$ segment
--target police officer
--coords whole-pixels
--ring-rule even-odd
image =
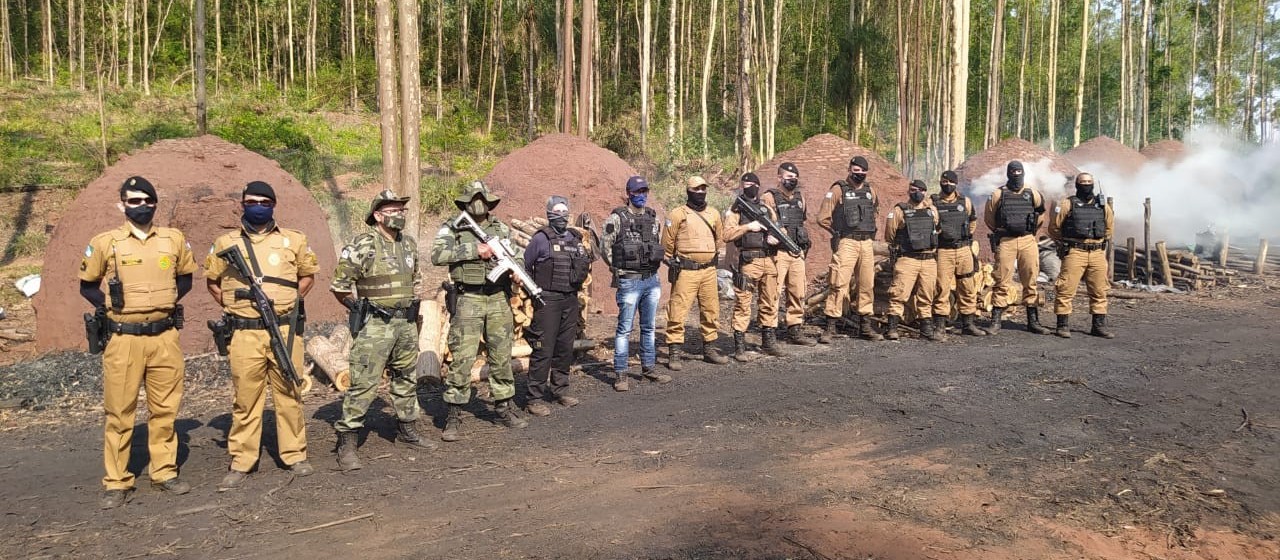
[[[759,318],[762,339],[761,348],[768,355],[778,357],[785,355],[777,345],[776,337],[778,297],[777,274],[773,259],[779,240],[768,234],[759,221],[744,222],[737,202],[725,212],[724,230],[726,241],[734,243],[738,254],[734,281],[735,301],[732,318],[734,349],[733,359],[742,362],[751,361],[755,356],[748,351],[745,339],[745,333],[750,323],[753,299],[758,300]],[[772,209],[759,202],[760,183],[756,174],[748,172],[741,177],[741,188],[742,196],[755,212],[764,213],[776,222]]]
[[[1072,301],[1083,276],[1089,295],[1092,320],[1090,335],[1113,339],[1115,334],[1106,329],[1106,320],[1110,279],[1107,274],[1108,268],[1105,249],[1113,234],[1114,220],[1112,209],[1105,204],[1103,197],[1095,193],[1095,179],[1090,173],[1081,173],[1075,177],[1075,195],[1060,201],[1055,208],[1049,224],[1049,236],[1057,242],[1062,260],[1062,270],[1056,281],[1055,311],[1057,318],[1055,335],[1070,339],[1069,320],[1072,309]]]
[[[374,399],[385,367],[390,379],[389,394],[397,419],[397,440],[412,447],[429,450],[436,447],[423,439],[415,428],[420,412],[417,393],[418,330],[417,325],[421,277],[418,271],[418,246],[414,238],[404,232],[407,197],[400,197],[390,190],[384,190],[374,197],[364,222],[375,230],[358,234],[343,248],[330,289],[336,298],[355,315],[350,324],[355,329],[350,355],[351,385],[343,398],[342,418],[334,424],[338,440],[337,457],[340,469],[346,471],[362,468],[357,453],[359,436],[367,410]]]
[[[656,372],[656,319],[662,287],[656,274],[662,262],[661,225],[655,211],[646,205],[650,187],[642,176],[631,176],[625,186],[627,203],[613,210],[605,221],[602,245],[613,275],[619,312],[614,341],[614,389],[621,392],[629,390],[629,341],[638,312],[639,318],[641,371],[643,378],[660,383],[671,382],[670,376]]]
[[[1036,234],[1043,224],[1045,207],[1042,194],[1025,184],[1025,172],[1022,163],[1016,160],[1008,163],[1006,173],[1008,182],[994,192],[986,204],[984,219],[992,232],[992,246],[996,259],[996,273],[993,300],[992,321],[986,332],[993,335],[1001,330],[1002,317],[1006,307],[1011,304],[1009,290],[1016,269],[1021,284],[1028,331],[1037,334],[1048,334],[1048,330],[1039,323],[1037,281],[1039,270],[1039,258]]]
[[[838,181],[830,187],[819,209],[817,224],[832,233],[832,258],[829,268],[829,293],[825,303],[826,328],[817,341],[826,344],[831,342],[850,296],[851,282],[854,298],[852,305],[857,317],[856,329],[864,339],[883,340],[883,336],[875,330],[872,321],[875,275],[873,241],[877,230],[878,194],[875,188],[866,181],[869,164],[864,156],[856,156],[851,159],[847,179]]]
[[[936,332],[931,317],[933,300],[936,292],[937,264],[936,258],[938,215],[926,195],[927,187],[923,181],[917,179],[911,182],[908,189],[909,202],[897,204],[886,216],[885,240],[890,246],[895,258],[888,311],[888,327],[884,337],[890,340],[897,340],[901,337],[898,329],[908,298],[912,299],[912,308],[918,319],[918,327],[922,335],[933,341],[941,341],[943,337],[941,333]]]
[[[724,364],[729,360],[713,344],[718,338],[719,298],[717,272],[720,240],[724,237],[722,224],[719,213],[708,205],[706,199],[708,184],[701,176],[691,176],[686,183],[687,203],[669,212],[662,235],[662,242],[672,284],[672,293],[669,301],[666,337],[669,348],[668,367],[675,371],[681,370],[681,347],[684,342],[685,320],[695,299],[700,307],[700,324],[704,343],[703,358],[707,363]]]
[[[432,263],[437,266],[448,266],[450,278],[458,293],[448,336],[449,349],[452,357],[446,381],[447,386],[443,397],[448,406],[448,414],[441,438],[445,441],[458,441],[461,437],[461,412],[471,397],[470,375],[482,340],[485,346],[489,369],[489,383],[499,421],[508,428],[525,428],[528,424],[511,402],[515,394],[515,381],[511,366],[511,349],[513,341],[513,317],[509,301],[513,283],[510,273],[491,283],[486,276],[493,265],[494,252],[468,229],[456,227],[452,220],[442,226],[433,242],[431,254]],[[481,182],[475,180],[453,201],[459,209],[468,213],[487,234],[503,241],[510,241],[510,228],[492,216],[492,211],[502,200]]]
[[[280,460],[297,476],[309,476],[315,470],[307,461],[307,442],[300,392],[284,375],[271,349],[269,334],[251,300],[237,297],[237,291],[246,289],[250,283],[216,254],[237,245],[255,274],[259,275],[262,289],[273,303],[278,318],[299,317],[303,299],[312,287],[318,267],[316,255],[309,247],[305,236],[301,231],[279,227],[273,217],[277,199],[273,188],[265,182],[253,181],[242,192],[242,223],[239,231],[225,233],[215,240],[205,261],[207,288],[215,300],[223,308],[235,330],[229,345],[229,361],[235,396],[227,446],[232,459],[228,473],[218,485],[218,491],[232,490],[242,484],[259,460],[263,415],[267,385],[272,387],[276,423],[277,443]],[[279,332],[292,347],[291,358],[295,371],[303,368],[303,342],[282,319]]]
[[[779,188],[771,189],[760,196],[762,204],[772,209],[778,220],[778,225],[806,252],[800,256],[793,256],[785,251],[775,251],[772,258],[782,292],[782,299],[786,304],[785,324],[787,340],[792,344],[812,347],[818,343],[811,337],[804,334],[802,329],[805,311],[804,301],[807,283],[805,258],[811,243],[805,224],[807,212],[803,195],[799,188],[799,171],[795,163],[785,162],[777,170]]]
[[[568,408],[578,404],[579,400],[567,394],[570,379],[569,370],[573,360],[573,344],[579,333],[580,304],[578,293],[589,274],[593,257],[585,248],[581,233],[569,227],[569,203],[565,197],[557,195],[549,198],[546,211],[548,225],[535,233],[526,247],[524,259],[534,280],[542,290],[543,303],[534,303],[534,314],[526,337],[532,344],[533,351],[530,362],[527,411],[536,416],[548,416],[551,412],[545,401],[550,400]]]
[[[957,174],[950,169],[942,173],[940,181],[940,193],[932,196],[933,205],[939,216],[939,246],[937,250],[938,291],[933,304],[933,314],[936,332],[946,333],[946,322],[951,312],[951,292],[955,290],[960,316],[960,327],[965,335],[984,336],[988,334],[975,324],[978,297],[975,278],[978,262],[974,249],[973,236],[977,222],[976,210],[968,197],[960,195],[957,191]]]
[[[145,382],[148,413],[149,474],[153,488],[179,495],[187,493],[191,486],[178,478],[177,458],[178,444],[174,424],[183,391],[184,359],[179,345],[180,307],[177,303],[192,287],[192,275],[197,270],[184,235],[177,229],[152,225],[158,197],[155,188],[146,178],[135,176],[123,181],[118,206],[127,221],[119,227],[93,237],[86,248],[79,272],[80,294],[94,306],[98,334],[107,333],[103,358],[104,411],[106,416],[104,432],[104,467],[102,509],[111,509],[123,504],[134,487],[134,476],[128,469],[139,387]],[[101,289],[102,279],[107,278],[109,298]],[[104,340],[91,341],[91,348]]]

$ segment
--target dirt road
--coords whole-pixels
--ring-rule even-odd
[[[224,472],[229,393],[225,380],[192,387],[180,422],[182,474],[196,489],[182,498],[158,494],[141,478],[131,504],[106,513],[97,509],[101,471],[99,416],[65,410],[10,412],[0,418],[0,549],[5,557],[74,557],[645,558],[989,559],[1048,558],[1272,559],[1280,557],[1280,431],[1277,335],[1280,292],[1257,287],[1224,299],[1191,296],[1115,303],[1111,322],[1122,337],[1108,342],[1077,333],[1070,341],[1009,328],[998,338],[963,338],[939,345],[913,339],[877,344],[848,340],[738,367],[691,366],[669,385],[642,384],[626,394],[615,393],[595,371],[574,381],[583,403],[513,433],[494,425],[486,406],[470,406],[463,441],[426,453],[394,446],[385,402],[370,421],[381,428],[360,447],[367,468],[345,475],[332,470],[337,394],[312,394],[307,400],[312,461],[321,469],[311,478],[295,479],[266,458],[245,489],[219,495],[213,488]],[[434,416],[442,412],[438,391],[424,390],[422,400]],[[365,514],[370,517],[300,534],[293,531]],[[142,466],[145,446],[135,446],[135,464]],[[1087,316],[1076,315],[1074,327],[1086,328]]]

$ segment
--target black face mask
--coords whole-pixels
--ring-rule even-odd
[[[955,193],[957,185],[953,183],[940,183],[941,192],[945,195],[950,195]]]
[[[909,193],[909,197],[911,201],[917,204],[921,202],[925,199],[925,191],[914,191]]]
[[[861,184],[866,181],[867,173],[863,172],[857,173],[850,173],[849,177],[852,182],[856,184]]]
[[[798,179],[793,178],[789,179],[784,179],[781,183],[783,187],[789,191],[794,190],[798,187]]]
[[[687,191],[687,196],[688,200],[687,205],[696,211],[701,211],[706,208],[706,192],[699,192]]]
[[[759,191],[759,185],[753,185],[751,186],[744,186],[743,190],[743,194],[749,199],[754,200],[758,197]]]
[[[1094,184],[1080,184],[1078,183],[1075,185],[1076,189],[1076,197],[1087,201],[1094,196]]]
[[[562,235],[567,230],[569,219],[567,215],[563,216],[556,216],[548,218],[549,224],[553,230]]]
[[[1024,183],[1024,175],[1020,174],[1008,174],[1008,186],[1016,190],[1021,188]]]
[[[135,207],[125,207],[125,214],[128,219],[136,224],[144,226],[149,225],[153,219],[155,211],[155,206],[142,205]]]

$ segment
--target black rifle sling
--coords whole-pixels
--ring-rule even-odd
[[[255,278],[249,281],[270,282],[298,289],[298,283],[279,278],[263,276],[254,250],[252,241],[247,233],[242,229],[241,234],[248,256],[248,260]],[[300,291],[296,296],[297,300],[289,316],[290,333],[286,345],[287,358],[291,360],[297,322],[301,298]]]

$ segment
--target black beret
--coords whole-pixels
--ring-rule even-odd
[[[254,181],[247,184],[242,194],[242,198],[247,195],[254,195],[267,198],[274,202],[277,200],[276,195],[272,187],[268,183],[261,181]]]

